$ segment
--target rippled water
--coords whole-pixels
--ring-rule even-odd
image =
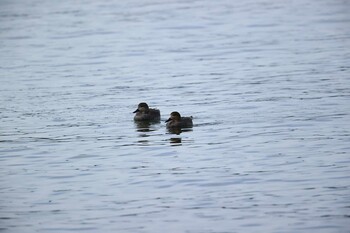
[[[350,73],[350,2],[346,0],[278,1],[251,0],[242,2],[225,0],[215,1],[148,0],[144,1],[80,1],[2,0],[0,4],[0,165],[0,227],[2,232],[213,232],[349,232],[350,202]],[[139,125],[134,123],[132,112],[142,100],[161,110],[162,120],[161,124]],[[167,131],[164,122],[172,111],[178,111],[184,116],[194,116],[194,130],[176,133]]]

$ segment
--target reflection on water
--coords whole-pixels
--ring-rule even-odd
[[[169,135],[171,136],[169,140],[171,145],[174,146],[179,146],[184,144],[182,143],[186,143],[188,145],[193,143],[193,139],[188,138],[188,137],[192,137],[191,133],[193,130],[193,128],[182,128],[184,129],[178,128],[167,128],[167,135]],[[174,135],[178,135],[179,136],[174,136]]]
[[[193,128],[182,128],[175,127],[171,128],[167,128],[167,132],[172,133],[170,134],[175,134],[179,135],[184,132],[192,132],[193,130]]]
[[[179,136],[175,137],[172,136],[169,141],[172,146],[178,146],[182,145],[183,140],[180,136],[180,134],[190,132],[194,131],[193,130],[193,128],[183,128],[173,127],[171,128],[167,128],[166,130],[168,135],[179,135]],[[187,142],[191,141],[187,139],[186,142]]]
[[[181,145],[182,141],[182,138],[170,138],[170,143],[175,146]]]
[[[193,131],[193,128],[168,128],[163,124],[159,122],[141,121],[134,121],[134,125],[139,138],[137,141],[136,145],[142,146],[149,145],[159,144],[159,136],[165,135],[169,135],[171,137],[166,141],[169,141],[172,146],[178,145],[182,145],[182,138],[180,135],[186,133],[184,134],[189,133]],[[187,139],[186,142],[190,142],[192,140]],[[177,137],[172,136],[174,135],[178,135]]]
[[[142,121],[134,121],[135,129],[136,127],[136,132],[138,132],[138,137],[141,139],[138,139],[136,145],[143,146],[147,146],[156,143],[155,141],[151,141],[153,140],[151,139],[156,140],[156,138],[152,137],[157,130],[159,130],[160,126],[160,122]]]
[[[156,126],[159,125],[159,122],[142,121],[134,121],[134,123],[136,127],[137,132],[149,132],[157,130]]]

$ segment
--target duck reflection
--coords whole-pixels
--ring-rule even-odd
[[[172,135],[169,140],[171,146],[181,146],[183,141],[182,142],[182,137],[177,136],[177,137],[174,135],[179,135],[184,132],[194,131],[190,128],[180,128],[176,127],[174,128],[168,128],[167,131],[169,134],[173,134]]]
[[[178,146],[182,145],[182,138],[170,138],[170,144],[173,146]]]
[[[147,132],[154,131],[154,128],[152,131],[151,126],[153,124],[149,121],[135,121],[134,124],[135,122],[136,130],[139,132]]]
[[[152,132],[157,130],[158,128],[156,127],[157,123],[156,122],[144,121],[134,121],[136,132],[139,132],[138,136],[139,138],[139,140],[137,140],[138,145],[145,146],[149,145],[149,141],[150,142],[148,138],[152,135]]]
[[[169,133],[179,135],[184,132],[189,132],[194,130],[191,128],[180,128],[176,127],[174,128],[167,128],[167,130]]]

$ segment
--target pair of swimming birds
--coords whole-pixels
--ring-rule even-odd
[[[138,106],[138,108],[132,113],[136,113],[134,117],[135,122],[136,121],[160,121],[160,111],[157,109],[153,109],[148,107],[147,103],[141,102]],[[168,123],[165,125],[169,128],[191,128],[193,125],[192,117],[182,117],[179,112],[172,112],[169,119],[164,122]]]

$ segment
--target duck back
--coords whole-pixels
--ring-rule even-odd
[[[192,117],[181,117],[181,121],[171,121],[167,122],[167,125],[165,125],[169,128],[192,128],[193,126],[193,124]]]
[[[160,111],[157,109],[150,109],[146,112],[137,112],[134,117],[134,120],[137,121],[160,121]]]
[[[184,128],[188,128],[193,127],[193,124],[192,117],[181,117],[181,127]]]

